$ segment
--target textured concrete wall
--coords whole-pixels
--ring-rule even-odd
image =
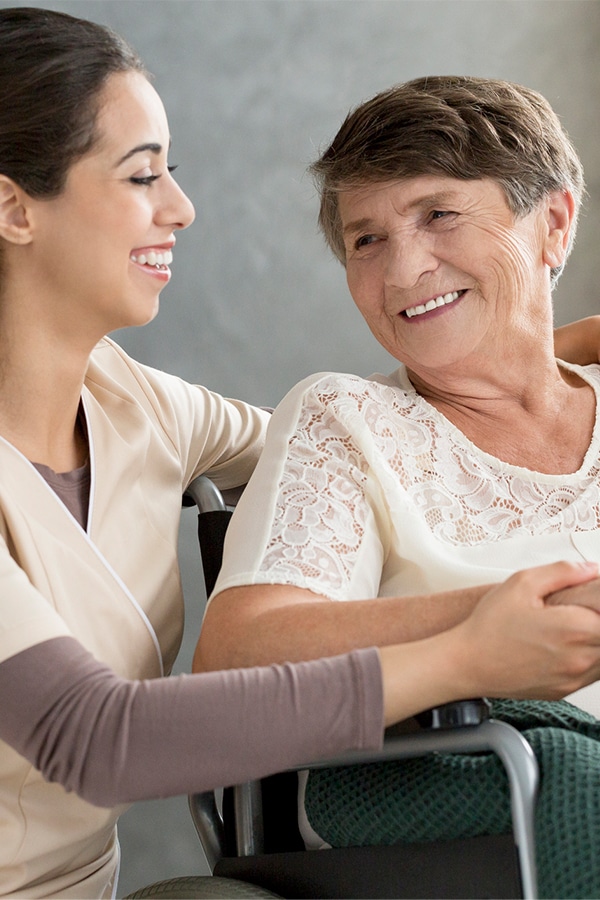
[[[421,75],[454,73],[501,77],[526,84],[542,92],[555,107],[578,146],[586,169],[589,197],[574,253],[556,293],[556,315],[559,322],[600,311],[596,289],[600,145],[598,127],[600,4],[593,0],[257,0],[67,0],[37,4],[85,16],[118,29],[138,48],[152,72],[168,111],[173,139],[171,162],[179,164],[177,177],[197,207],[197,222],[178,238],[171,286],[163,293],[161,316],[147,328],[118,335],[129,351],[145,361],[206,384],[220,392],[264,404],[274,404],[296,380],[316,370],[334,369],[366,374],[395,366],[366,330],[347,293],[342,270],[325,249],[316,228],[316,198],[305,168],[336,130],[349,107],[396,82]],[[184,800],[141,805],[124,819],[122,891],[170,874],[196,871],[200,863]],[[192,608],[197,592],[191,519],[186,520],[182,542],[184,574]],[[179,666],[186,668],[200,618],[191,611],[187,643]]]

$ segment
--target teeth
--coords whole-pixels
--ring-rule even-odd
[[[141,265],[147,265],[159,267],[169,265],[173,260],[173,253],[169,250],[161,252],[150,250],[147,254],[131,255],[131,260]]]
[[[439,307],[450,304],[456,300],[462,293],[458,291],[454,291],[430,300],[425,304],[421,304],[405,310],[405,314],[409,318],[420,315]]]

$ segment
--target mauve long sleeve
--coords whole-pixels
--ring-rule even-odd
[[[312,662],[138,681],[124,680],[94,658],[72,637],[58,637],[31,647],[0,663],[0,737],[37,767],[48,781],[55,781],[97,806],[110,806],[145,799],[189,793],[257,778],[293,765],[337,754],[345,750],[380,747],[383,734],[383,695],[378,651],[373,648]]]

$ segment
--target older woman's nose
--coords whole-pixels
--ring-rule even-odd
[[[384,276],[387,286],[406,289],[415,287],[422,276],[434,271],[437,267],[438,261],[426,236],[408,236],[404,235],[388,242],[386,262]]]

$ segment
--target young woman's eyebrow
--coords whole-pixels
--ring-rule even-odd
[[[133,148],[129,151],[118,161],[117,166],[119,166],[130,158],[138,153],[149,151],[157,155],[161,153],[163,148],[161,144],[151,142],[139,145]]]

